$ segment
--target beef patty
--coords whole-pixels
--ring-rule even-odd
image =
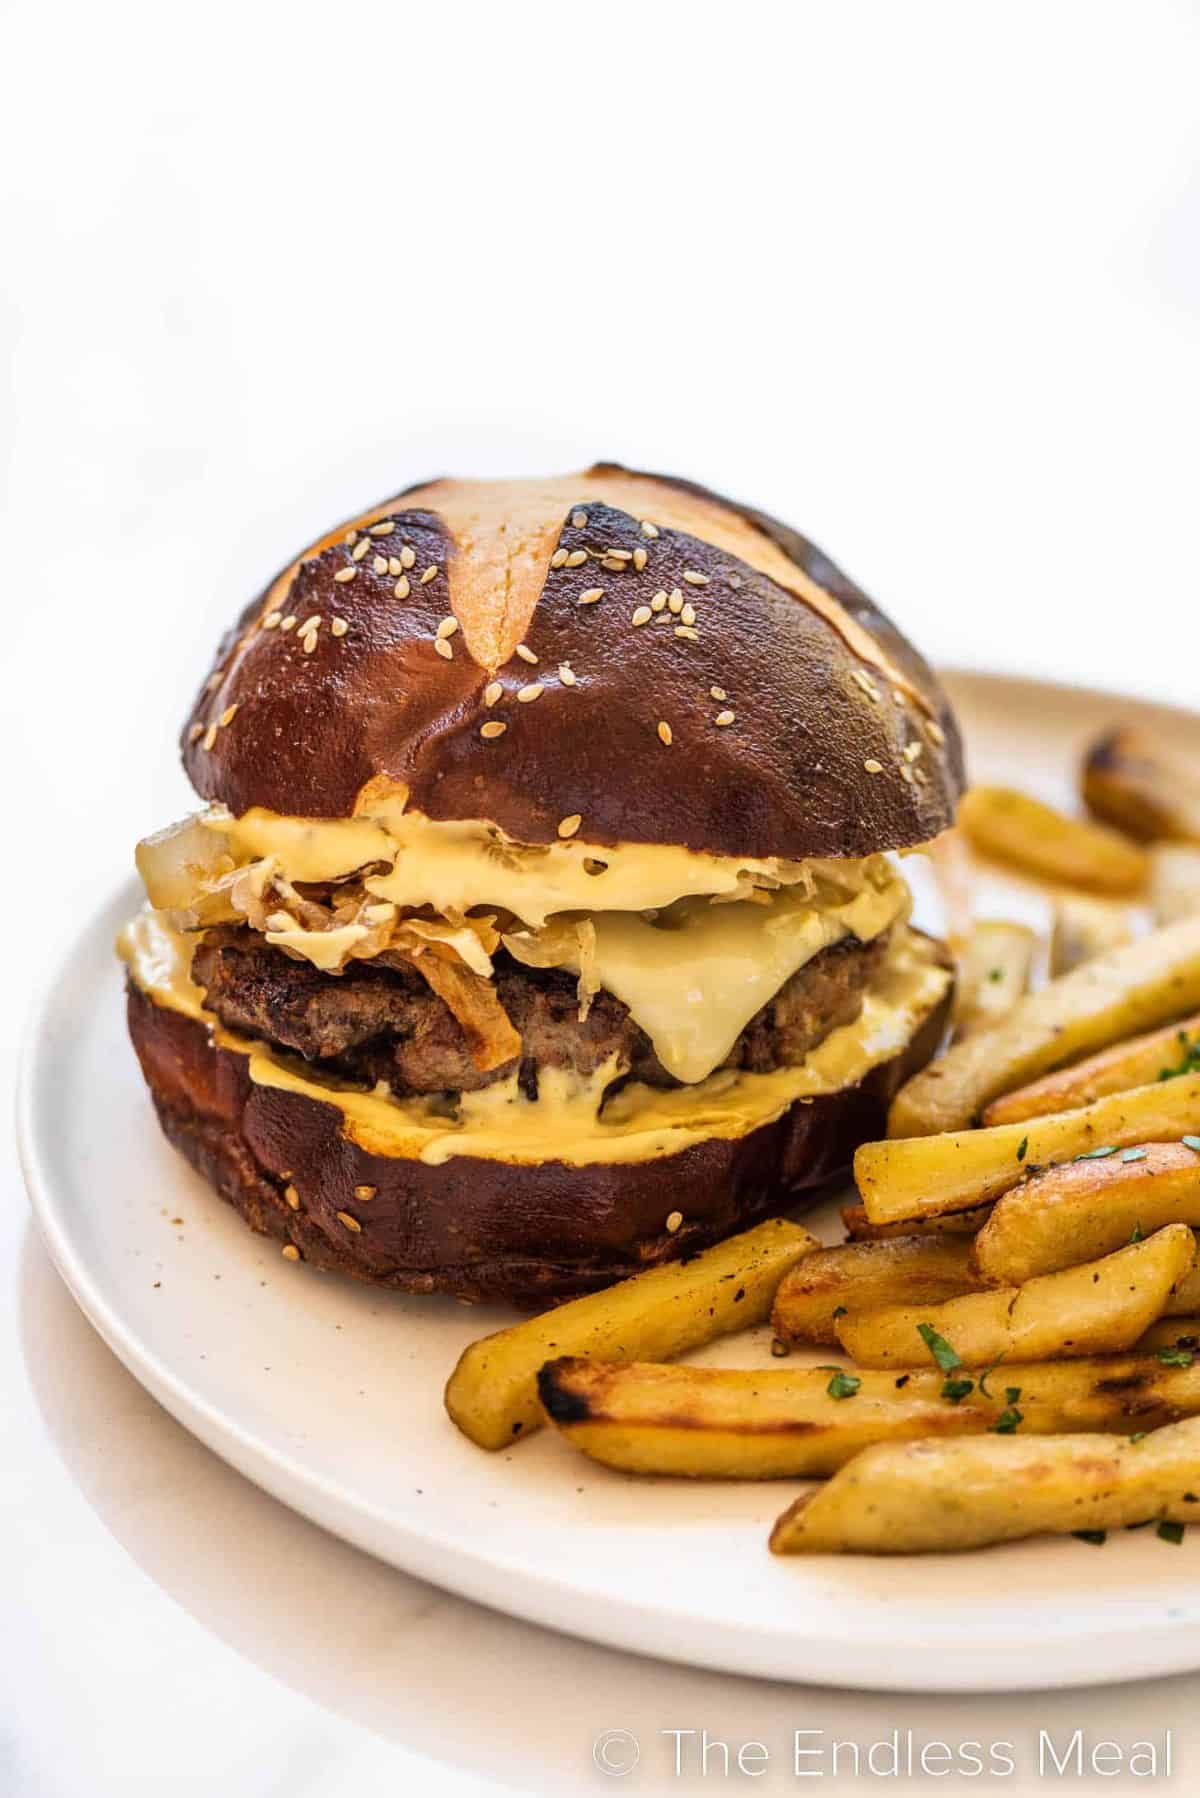
[[[352,961],[341,975],[327,974],[268,945],[249,927],[225,927],[207,932],[193,953],[192,978],[205,991],[207,1007],[229,1028],[266,1041],[330,1071],[368,1085],[383,1080],[397,1096],[474,1090],[510,1073],[512,1064],[482,1074],[474,1065],[456,1017],[414,969],[403,963]],[[617,997],[600,990],[581,1022],[575,977],[565,971],[531,969],[502,953],[495,958],[497,996],[522,1040],[519,1077],[527,1097],[536,1097],[539,1067],[570,1067],[586,1077],[616,1052],[629,1067],[629,1078],[664,1088],[680,1084],[662,1067],[649,1040]],[[799,1063],[831,1030],[858,1017],[864,993],[885,953],[886,935],[864,945],[852,938],[822,951],[793,976],[749,1022],[720,1066],[762,1073]]]

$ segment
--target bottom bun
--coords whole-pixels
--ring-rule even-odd
[[[347,1136],[339,1109],[300,1093],[252,1082],[246,1055],[218,1045],[203,1021],[160,1003],[131,981],[127,994],[130,1033],[165,1135],[252,1228],[296,1250],[311,1265],[401,1291],[539,1306],[600,1288],[638,1271],[697,1250],[795,1204],[801,1195],[846,1169],[858,1144],[883,1134],[888,1104],[903,1081],[931,1058],[946,1025],[952,982],[900,1053],[873,1068],[861,1083],[793,1103],[781,1116],[738,1137],[710,1137],[673,1153],[641,1161],[519,1164],[462,1155],[438,1164],[369,1152]],[[672,1233],[666,1223],[676,1213],[684,1219]]]

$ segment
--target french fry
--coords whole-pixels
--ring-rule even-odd
[[[841,1207],[841,1217],[848,1236],[852,1241],[870,1242],[922,1236],[973,1236],[982,1226],[993,1209],[989,1204],[968,1211],[949,1213],[923,1219],[883,1224],[872,1223],[867,1217],[865,1208],[860,1202]]]
[[[495,1451],[536,1430],[544,1422],[537,1395],[537,1371],[547,1359],[562,1353],[585,1354],[614,1361],[671,1357],[767,1319],[778,1281],[799,1260],[822,1246],[807,1230],[784,1219],[772,1219],[684,1260],[672,1261],[474,1342],[463,1352],[443,1394],[446,1409],[457,1427],[480,1447]]]
[[[906,1303],[839,1316],[835,1326],[839,1342],[860,1367],[901,1368],[943,1364],[950,1351],[965,1368],[983,1367],[1001,1360],[1034,1361],[1120,1352],[1129,1349],[1165,1309],[1174,1286],[1195,1268],[1197,1242],[1187,1225],[1173,1224],[1099,1259],[1029,1280],[1026,1284],[973,1292],[933,1305]]]
[[[1148,868],[1144,852],[1127,837],[1105,825],[1070,818],[1028,794],[1004,787],[973,787],[962,797],[956,821],[976,851],[1040,877],[1091,891],[1113,894],[1131,894],[1144,885]]]
[[[1150,851],[1150,903],[1156,924],[1164,926],[1200,912],[1200,849],[1191,845],[1167,843],[1153,846]]]
[[[1118,1153],[1071,1162],[1039,1172],[1002,1198],[974,1242],[974,1253],[981,1273],[989,1282],[1016,1285],[1106,1254],[1129,1242],[1135,1231],[1145,1236],[1175,1223],[1200,1227],[1200,1153],[1180,1141],[1145,1143],[1133,1161]],[[1174,1081],[1142,1091],[1166,1091],[1180,1083]]]
[[[982,1114],[984,1126],[1015,1122],[1085,1106],[1108,1094],[1148,1084],[1186,1066],[1192,1056],[1200,1057],[1200,1013],[1195,1013],[1177,1023],[1116,1044],[1072,1066],[1049,1074],[991,1102]]]
[[[855,1179],[869,1218],[878,1224],[968,1209],[1001,1196],[1035,1169],[1064,1162],[1102,1147],[1124,1148],[1179,1139],[1200,1128],[1200,1074],[1193,1073],[1106,1096],[1085,1107],[1020,1122],[967,1131],[870,1143],[859,1148],[854,1159]]]
[[[1111,900],[1070,895],[1057,898],[1053,906],[1049,970],[1052,978],[1056,978],[1109,950],[1123,946],[1132,939],[1131,915],[1127,907]]]
[[[1151,1029],[1200,1008],[1200,918],[1198,914],[1098,957],[1019,1001],[1008,1018],[985,1034],[957,1044],[906,1083],[893,1101],[888,1122],[889,1136],[910,1137],[960,1129],[973,1122],[989,1101],[1052,1070],[1125,1038]]]
[[[1165,1315],[1150,1326],[1135,1346],[1135,1352],[1142,1354],[1158,1353],[1162,1350],[1178,1349],[1182,1355],[1200,1355],[1200,1315],[1190,1314],[1178,1315]],[[1187,1366],[1186,1360],[1180,1360],[1178,1364]],[[1169,1358],[1167,1364],[1174,1364]]]
[[[1200,843],[1200,760],[1173,752],[1143,731],[1126,726],[1106,733],[1087,749],[1081,771],[1081,793],[1092,814],[1141,841],[1171,839]]]
[[[876,1242],[853,1243],[819,1250],[793,1267],[777,1287],[771,1320],[774,1333],[781,1341],[835,1344],[837,1318],[843,1314],[875,1309],[904,1297],[915,1302],[932,1304],[977,1289],[982,1282],[972,1266],[970,1239],[945,1235],[920,1235]]]
[[[569,1358],[548,1363],[540,1375],[539,1388],[548,1417],[567,1441],[594,1460],[632,1473],[750,1479],[828,1476],[862,1449],[874,1443],[973,1434],[1019,1426],[1022,1434],[1045,1436],[1062,1430],[1140,1432],[1200,1411],[1200,1360],[1192,1367],[1164,1364],[1155,1354],[1002,1366],[980,1391],[979,1381],[957,1404],[942,1395],[946,1376],[939,1370],[904,1374],[867,1370],[857,1373],[827,1367],[739,1370],[639,1363],[619,1365]]]
[[[861,1453],[825,1486],[796,1500],[777,1520],[769,1542],[774,1553],[825,1553],[906,1554],[965,1550],[1042,1533],[1098,1532],[1153,1520],[1187,1524],[1200,1513],[1200,1417],[1165,1427],[1139,1440],[1068,1434],[1030,1442],[1015,1434],[949,1442],[925,1441],[876,1447]]]
[[[980,921],[959,951],[953,1028],[956,1039],[974,1035],[995,1025],[1008,1015],[1028,988],[1037,941],[1035,933],[1026,926],[1002,921]]]

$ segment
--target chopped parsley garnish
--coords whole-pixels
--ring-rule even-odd
[[[833,1374],[826,1388],[829,1397],[838,1400],[849,1399],[857,1393],[861,1384],[861,1378],[838,1368]]]
[[[1193,1352],[1178,1342],[1174,1345],[1161,1348],[1157,1351],[1157,1358],[1164,1366],[1176,1366],[1189,1368],[1193,1365],[1194,1357]]]
[[[831,1316],[835,1319],[848,1314],[846,1306],[839,1304],[834,1309]]]
[[[1139,1161],[1146,1158],[1147,1150],[1143,1147],[1136,1147],[1123,1150],[1121,1156],[1122,1163],[1127,1163]]]
[[[1200,1136],[1192,1135],[1184,1135],[1181,1139],[1182,1144],[1194,1152],[1200,1154]]]
[[[1094,1545],[1103,1545],[1107,1539],[1107,1531],[1102,1529],[1084,1529],[1071,1532],[1072,1536],[1081,1541]]]
[[[1144,1240],[1144,1236],[1139,1219],[1135,1224],[1130,1236],[1129,1241],[1130,1245],[1138,1243]]]
[[[997,966],[989,970],[988,975],[989,982],[998,982],[1002,980],[1004,976],[1004,971],[1002,966]]]
[[[949,1342],[927,1323],[917,1324],[917,1331],[939,1368],[944,1372],[949,1373],[962,1365],[961,1358]]]
[[[1022,1391],[1019,1387],[1007,1387],[1005,1393],[1007,1407],[992,1427],[995,1433],[1008,1434],[1015,1433],[1019,1425],[1023,1420],[1023,1413],[1016,1407]]]
[[[986,1384],[987,1380],[1005,1358],[1003,1353],[981,1372],[978,1378],[979,1392],[986,1397],[991,1397]]]
[[[974,1380],[969,1378],[947,1378],[941,1389],[941,1396],[952,1403],[957,1404],[964,1398],[969,1395],[974,1388]]]
[[[1083,1161],[1111,1157],[1116,1151],[1116,1145],[1108,1145],[1095,1148],[1089,1151],[1082,1152],[1074,1157],[1074,1161]]]
[[[1200,1038],[1190,1042],[1185,1032],[1179,1032],[1178,1037],[1181,1047],[1181,1059],[1178,1065],[1159,1069],[1158,1080],[1163,1081],[1193,1072],[1200,1071]]]
[[[1148,1433],[1144,1431],[1133,1433],[1128,1439],[1130,1444],[1135,1444],[1145,1439]],[[1128,1526],[1132,1528],[1137,1526]]]
[[[1025,1136],[1019,1145],[1016,1152],[1016,1157],[1019,1162],[1024,1162],[1028,1149],[1029,1136]]]
[[[1158,1523],[1156,1533],[1159,1539],[1178,1545],[1182,1543],[1184,1532],[1184,1525],[1180,1522],[1163,1520]]]

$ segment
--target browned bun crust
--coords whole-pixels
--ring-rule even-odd
[[[166,1136],[254,1229],[296,1249],[311,1264],[396,1290],[539,1305],[600,1288],[641,1269],[689,1253],[794,1205],[801,1194],[846,1168],[858,1143],[883,1133],[889,1101],[904,1079],[930,1058],[945,1026],[950,993],[895,1059],[876,1068],[862,1084],[791,1107],[783,1117],[736,1140],[714,1138],[655,1161],[571,1167],[555,1160],[532,1166],[462,1157],[440,1166],[368,1153],[343,1135],[338,1109],[299,1094],[252,1084],[244,1055],[214,1045],[204,1024],[162,1005],[131,983],[128,990],[129,1030]],[[686,1220],[673,1235],[665,1220],[677,1210]],[[355,1196],[357,1186],[376,1189],[369,1202]],[[289,1186],[300,1202],[295,1210],[284,1195]]]
[[[388,501],[311,545],[246,611],[226,639],[184,731],[184,763],[199,793],[240,813],[255,805],[288,815],[347,817],[376,793],[406,786],[412,807],[435,819],[488,819],[524,843],[554,842],[559,820],[579,813],[582,842],[665,842],[729,856],[856,856],[926,841],[949,825],[964,780],[961,742],[946,696],[926,663],[868,598],[804,538],[771,518],[669,477],[640,476],[604,463],[586,474],[543,483],[435,482]],[[675,589],[698,610],[692,637],[675,612],[634,627],[634,612]],[[438,624],[453,614],[459,622],[448,659],[434,649]],[[516,703],[516,692],[538,682],[537,703]],[[484,722],[504,724],[503,735],[481,738]],[[501,695],[488,707],[483,692],[494,681]],[[580,594],[599,588],[602,601],[580,604]],[[515,653],[523,641],[537,665]]]

